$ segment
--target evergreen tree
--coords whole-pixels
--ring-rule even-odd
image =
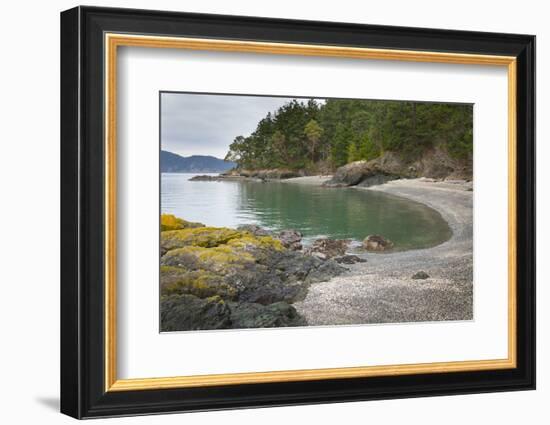
[[[473,149],[472,105],[393,101],[327,99],[322,105],[311,98],[308,102],[292,100],[260,120],[255,131],[249,137],[237,136],[230,146],[226,159],[234,161],[242,168],[289,168],[296,169],[313,166],[320,162],[328,162],[334,168],[356,160],[372,160],[387,151],[395,152],[410,160],[414,160],[428,150],[437,147],[445,150],[453,157],[463,161],[471,161]]]

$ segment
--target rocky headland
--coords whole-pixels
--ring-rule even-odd
[[[161,215],[160,263],[161,331],[185,331],[190,330],[298,326],[308,325],[306,320],[291,304],[304,299],[311,284],[328,280],[346,271],[334,258],[339,256],[332,255],[322,258],[302,252],[301,233],[291,230],[273,233],[254,225],[244,226],[238,229],[207,227],[200,223],[192,223],[171,215]]]

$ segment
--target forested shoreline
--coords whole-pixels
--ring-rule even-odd
[[[361,160],[369,161],[381,157],[387,153],[395,154],[406,163],[416,161],[428,152],[436,150],[443,152],[453,160],[465,164],[471,164],[473,148],[473,105],[398,101],[330,99],[323,101],[311,99],[306,101],[293,100],[261,119],[253,133],[247,137],[238,135],[230,146],[225,159],[237,163],[237,168],[249,170],[283,168],[293,170],[304,170],[309,173],[330,172],[348,163]]]

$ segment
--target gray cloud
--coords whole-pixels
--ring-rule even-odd
[[[161,141],[162,149],[185,156],[196,155],[212,155],[222,159],[227,152],[228,147],[235,137],[240,135],[247,136],[254,131],[258,122],[269,112],[273,112],[293,98],[247,96],[194,94],[179,93],[161,93]]]

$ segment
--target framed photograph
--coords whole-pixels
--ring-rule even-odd
[[[78,7],[61,13],[61,246],[61,412],[80,418],[535,389],[535,109],[535,36],[87,7]]]

